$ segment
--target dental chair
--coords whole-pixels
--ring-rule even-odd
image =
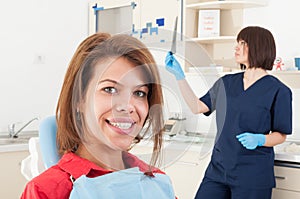
[[[60,157],[57,150],[56,139],[57,126],[56,121],[56,117],[54,116],[50,116],[45,118],[41,121],[41,122],[39,126],[39,139],[41,152],[43,161],[46,169],[54,165],[59,161]]]
[[[28,180],[30,180],[48,168],[55,164],[59,161],[60,157],[57,150],[56,139],[56,133],[57,129],[56,118],[55,116],[50,116],[45,118],[40,122],[39,127],[39,137],[33,137],[29,139],[29,151],[30,155],[24,159],[21,163],[21,172],[24,177]]]

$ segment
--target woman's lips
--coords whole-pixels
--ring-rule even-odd
[[[125,122],[127,123],[123,122],[109,122],[110,124],[111,125],[118,128],[123,129],[125,130],[130,128],[133,124],[134,123],[129,123]]]
[[[135,124],[136,123],[131,120],[109,120],[107,119],[106,121],[107,123],[110,127],[112,129],[116,132],[122,134],[129,134],[131,133],[133,128]]]

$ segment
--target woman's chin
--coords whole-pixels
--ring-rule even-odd
[[[125,151],[129,151],[127,150],[131,147],[132,143],[132,139],[129,141],[127,141],[123,140],[119,142],[111,142],[111,148],[115,150]]]

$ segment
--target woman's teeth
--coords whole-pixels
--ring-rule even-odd
[[[111,125],[118,128],[123,129],[129,129],[132,125],[132,123],[124,123],[114,122],[110,122]]]

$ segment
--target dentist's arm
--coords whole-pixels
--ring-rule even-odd
[[[264,146],[270,147],[275,146],[282,143],[286,140],[287,135],[279,132],[273,132],[267,135],[266,136],[266,140]]]
[[[196,96],[186,80],[185,77],[184,73],[179,63],[172,54],[168,53],[165,60],[166,68],[169,72],[170,72],[175,76],[182,95],[185,101],[189,107],[191,111],[195,114],[208,112],[209,108],[203,102],[199,100],[197,96]]]
[[[204,113],[209,111],[209,108],[196,96],[186,80],[187,79],[183,79],[177,81],[182,95],[185,101],[189,107],[191,111],[195,114]]]

